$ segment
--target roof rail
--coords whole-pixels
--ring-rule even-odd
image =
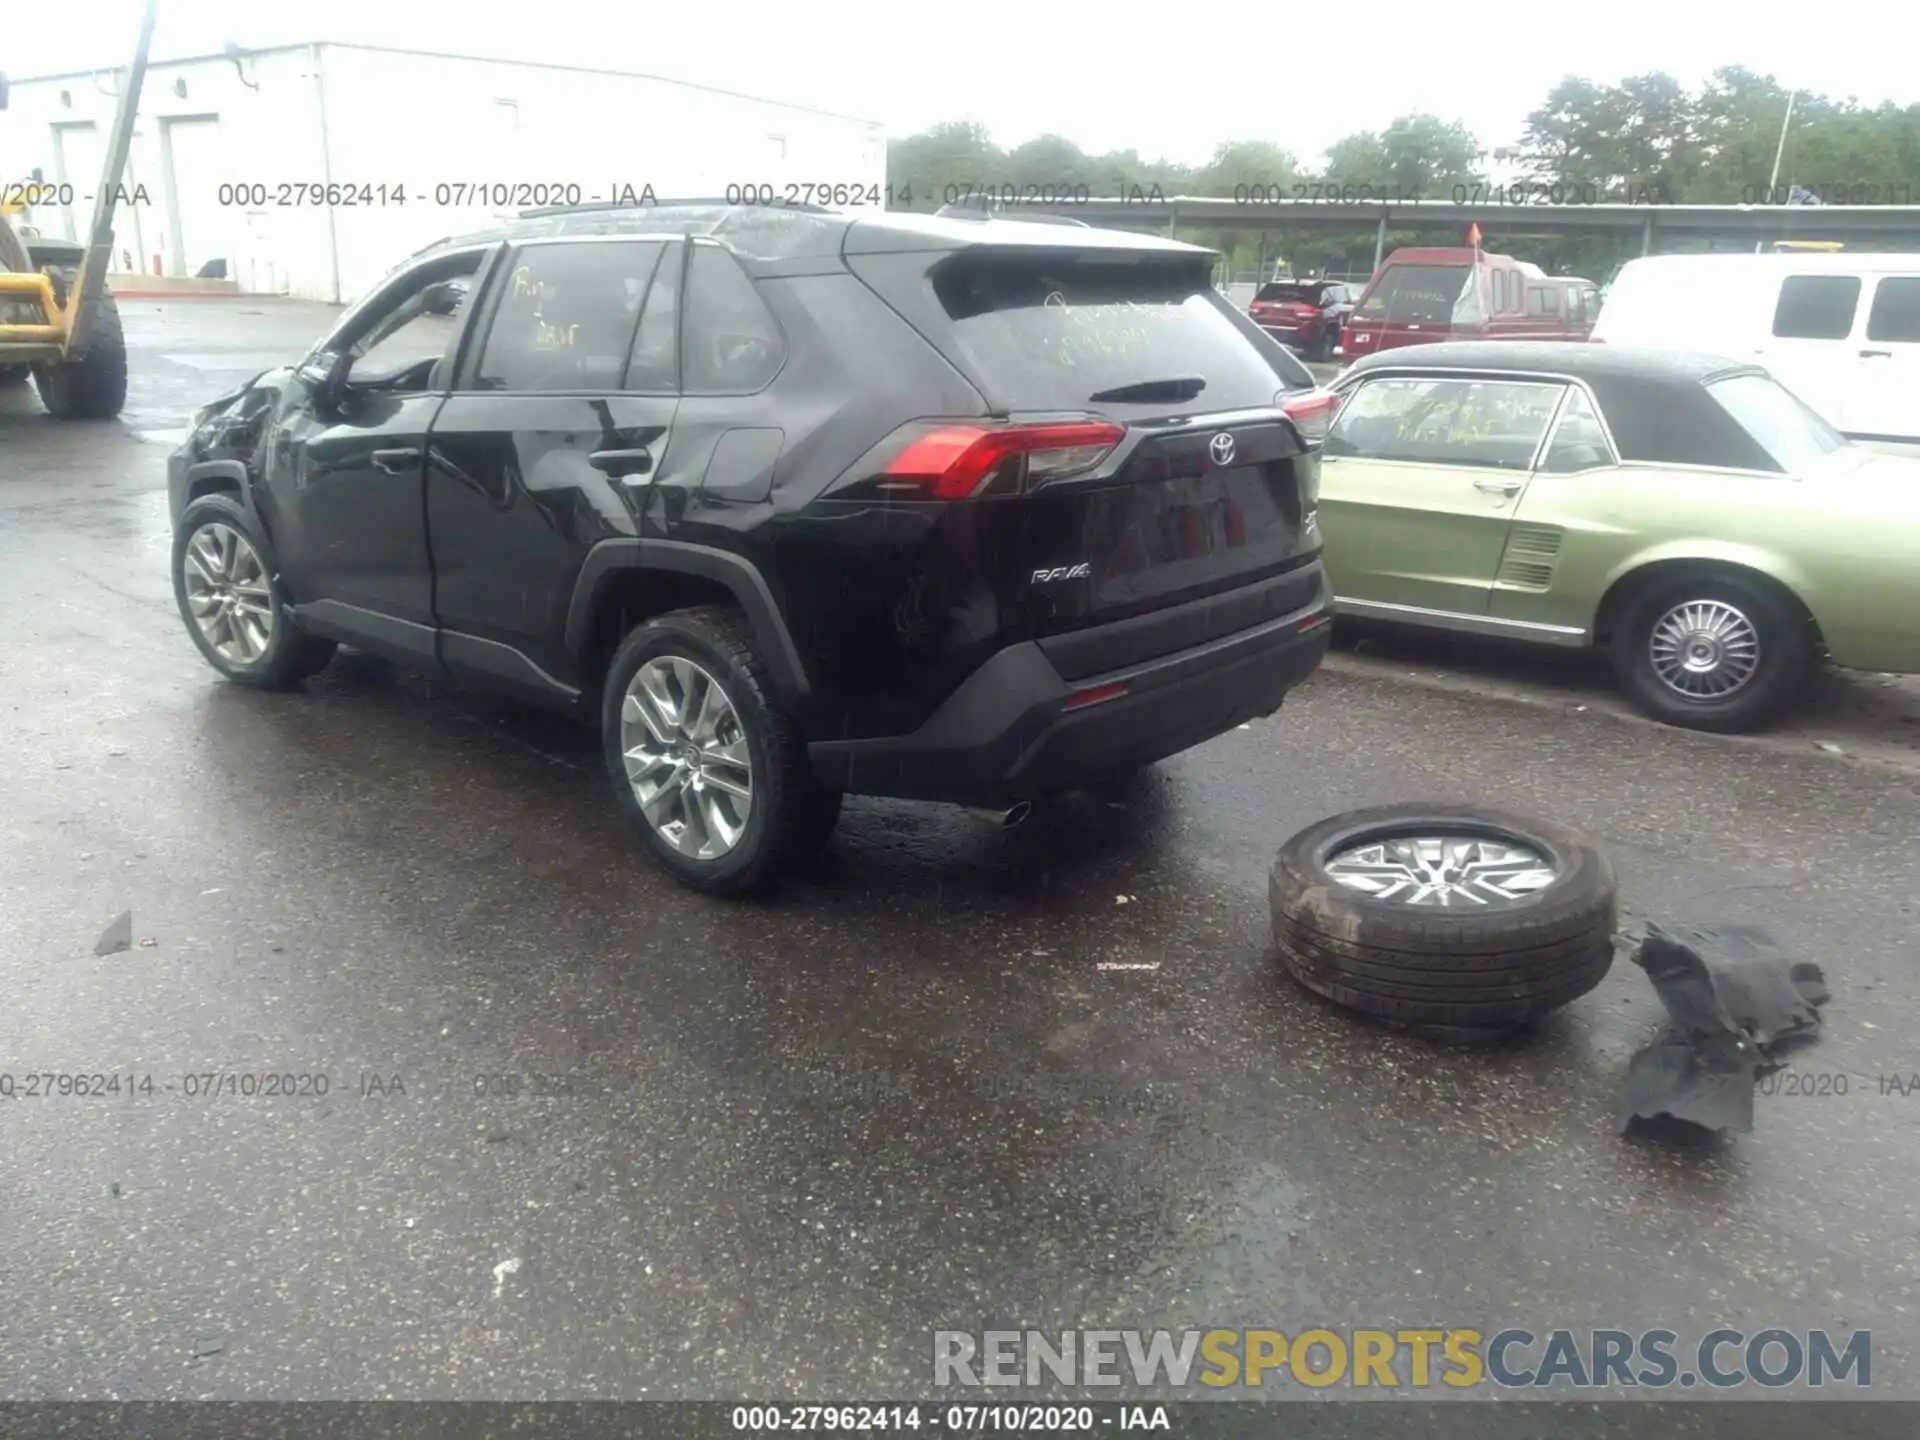
[[[626,210],[689,209],[778,210],[815,214],[835,214],[829,207],[801,202],[774,201],[770,202],[747,202],[714,197],[655,197],[641,201],[625,200],[588,202],[579,204],[531,208],[517,211],[518,218],[537,218],[556,215]]]

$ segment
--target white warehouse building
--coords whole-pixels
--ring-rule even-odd
[[[885,195],[886,142],[877,123],[646,75],[359,45],[313,43],[150,63],[115,225],[117,272],[178,277],[223,273],[244,291],[350,303],[399,260],[422,245],[534,206],[722,196],[753,186],[759,195],[853,204]],[[0,150],[12,185],[40,172],[29,222],[51,236],[85,237],[124,71],[105,70],[12,79],[8,108],[0,112]]]

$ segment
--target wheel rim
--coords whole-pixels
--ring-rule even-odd
[[[1760,666],[1761,650],[1758,629],[1747,615],[1727,601],[1696,599],[1673,606],[1653,624],[1649,640],[1649,657],[1655,674],[1665,687],[1688,700],[1716,700],[1730,695],[1750,683]]]
[[[183,580],[188,609],[202,638],[213,651],[232,664],[251,665],[265,655],[275,635],[276,617],[271,583],[259,553],[238,529],[220,522],[211,522],[197,529],[186,545],[183,561]]]
[[[753,806],[753,772],[746,735],[737,712],[721,683],[691,659],[666,655],[643,663],[626,688],[621,707],[620,742],[629,782],[646,822],[674,849],[692,859],[719,859],[735,849],[745,831]]]
[[[1509,838],[1479,835],[1411,833],[1385,836],[1375,834],[1341,849],[1324,866],[1332,879],[1375,900],[1415,907],[1477,906],[1495,908],[1526,900],[1558,880],[1557,864],[1547,853]]]

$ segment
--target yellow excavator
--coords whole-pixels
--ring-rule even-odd
[[[43,195],[38,179],[0,185],[0,382],[19,382],[30,375],[49,414],[62,419],[112,419],[120,413],[126,399],[128,366],[125,340],[115,301],[105,285],[113,248],[113,217],[130,148],[155,20],[155,0],[146,0],[134,58],[123,83],[102,177],[94,195],[93,221],[83,243],[42,236],[24,221],[25,212]],[[6,77],[0,74],[0,111],[7,107]]]

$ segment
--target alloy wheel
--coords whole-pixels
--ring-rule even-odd
[[[1559,875],[1551,856],[1508,839],[1467,835],[1407,834],[1369,837],[1336,853],[1325,864],[1326,873],[1336,882],[1376,900],[1421,907],[1479,906],[1497,907],[1523,900],[1554,884]]]
[[[187,544],[183,558],[183,584],[189,610],[204,642],[227,662],[248,667],[263,658],[272,642],[276,623],[272,586],[259,553],[240,531],[227,524],[212,521],[197,530]]]
[[[644,817],[657,834],[681,854],[700,860],[720,859],[734,849],[744,834],[752,812],[754,775],[747,738],[737,711],[720,682],[702,666],[680,655],[654,657],[640,666],[624,692],[620,713],[620,743],[628,779]]]
[[[1723,599],[1695,599],[1673,606],[1652,625],[1647,650],[1654,674],[1670,690],[1691,701],[1715,701],[1731,695],[1750,683],[1760,666],[1761,648],[1757,626],[1743,611]]]

